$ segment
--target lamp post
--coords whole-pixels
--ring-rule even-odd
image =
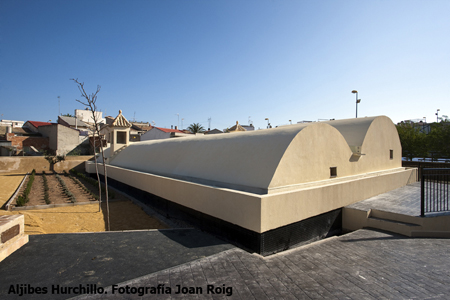
[[[358,103],[362,102],[361,101],[361,99],[358,99],[358,91],[356,90],[352,90],[352,93],[356,94],[356,119],[358,115]]]
[[[437,109],[437,112],[435,114],[437,117],[437,122],[438,124],[439,116],[438,118],[438,114],[440,110],[441,109]]]
[[[267,128],[268,130],[270,127],[269,118],[265,118],[265,121],[266,119],[268,123]]]

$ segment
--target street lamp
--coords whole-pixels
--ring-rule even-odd
[[[362,102],[361,101],[361,99],[358,99],[358,91],[356,90],[352,90],[352,93],[356,94],[356,117],[357,119],[358,111],[358,103]]]
[[[272,127],[270,127],[269,118],[265,118],[265,121],[266,119],[268,123],[267,127],[268,129]]]
[[[437,109],[437,112],[435,114],[437,117],[437,122],[438,124],[439,116],[438,118],[438,114],[440,110],[441,109]]]
[[[60,96],[57,96],[58,100],[58,108],[59,112],[58,110],[58,116],[61,115],[60,112]]]

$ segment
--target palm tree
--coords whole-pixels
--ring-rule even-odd
[[[187,128],[190,132],[195,134],[196,133],[201,133],[205,132],[205,130],[203,126],[199,123],[194,123],[192,124]]]

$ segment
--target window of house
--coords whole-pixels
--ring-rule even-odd
[[[119,132],[121,131],[117,132],[117,144],[126,144],[126,136],[127,136],[126,132]]]
[[[337,167],[330,167],[330,176],[331,178],[336,177],[337,177]]]

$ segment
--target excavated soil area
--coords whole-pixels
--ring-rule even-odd
[[[56,207],[34,209],[30,206],[45,205],[44,196],[44,183],[42,174],[36,174],[29,196],[29,201],[23,209],[16,207],[14,211],[9,211],[1,210],[0,215],[21,214],[25,215],[25,234],[32,234],[68,233],[85,232],[97,232],[106,231],[107,225],[107,207],[104,201],[105,197],[103,194],[102,199],[101,211],[98,203],[91,194],[87,192],[69,177],[62,174],[58,174],[64,181],[69,191],[74,195],[76,200],[75,205]],[[150,216],[146,213],[123,194],[118,192],[112,192],[115,196],[109,203],[110,231],[133,230],[162,229],[169,227],[156,218]],[[51,174],[47,173],[46,177],[48,182],[50,204],[55,204],[72,203],[69,198],[65,193],[55,174]],[[17,179],[18,175],[2,174],[1,179],[9,180],[11,184],[18,185],[20,181],[11,179]],[[81,183],[93,193],[98,194],[98,187],[94,187],[90,183],[80,180]],[[26,187],[30,177],[28,176],[21,188],[18,195],[22,195]],[[77,202],[92,202],[92,204],[80,205],[76,205]],[[12,194],[13,188],[11,188],[6,191],[8,195]]]
[[[62,185],[57,178],[55,174],[35,174],[34,180],[29,196],[29,201],[24,206],[46,205],[47,204],[44,199],[44,175],[47,179],[48,191],[50,204],[59,204],[72,203],[68,195],[65,194]],[[95,202],[96,200],[89,193],[85,191],[68,176],[62,174],[58,174],[62,179],[70,192],[75,196],[76,202]],[[22,195],[27,187],[28,182],[32,176],[28,176],[21,188],[18,195]],[[90,190],[91,190],[90,184],[85,184]],[[17,196],[13,204],[16,206]],[[92,189],[94,193],[98,194],[98,190],[96,191]]]

